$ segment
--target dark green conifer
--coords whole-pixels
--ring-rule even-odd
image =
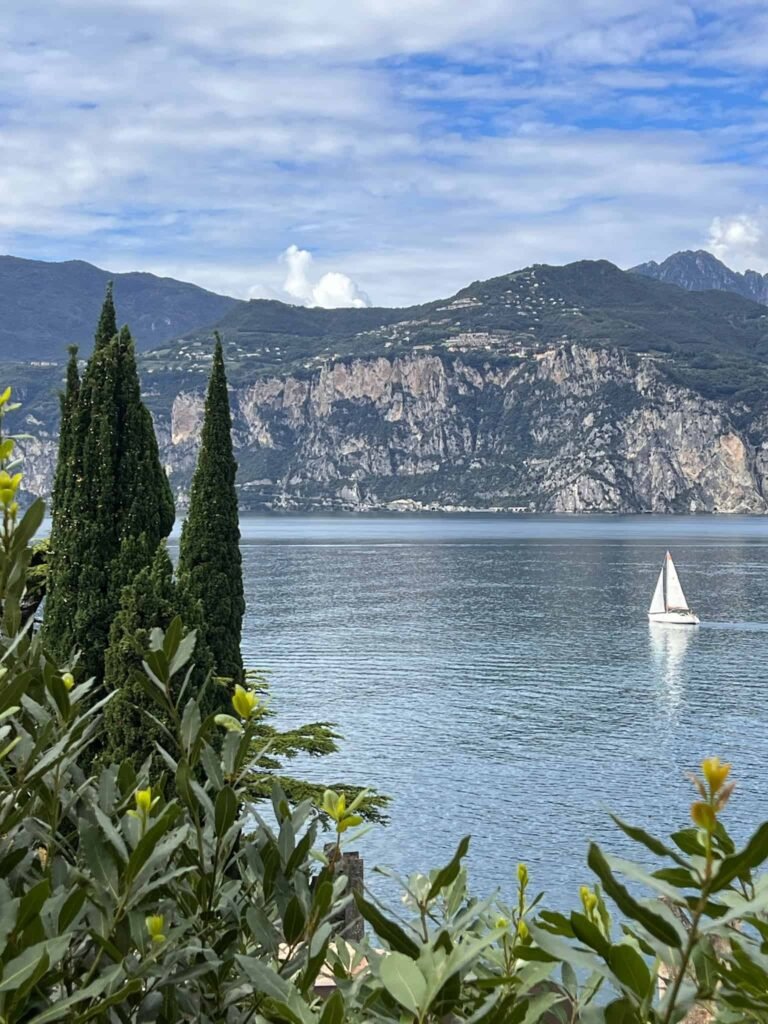
[[[106,346],[118,333],[116,314],[113,297],[113,281],[107,283],[106,293],[96,331],[94,342],[94,351]]]
[[[47,642],[59,659],[67,658],[73,650],[81,650],[81,664],[86,675],[103,679],[105,650],[123,587],[152,562],[158,543],[168,535],[175,521],[170,486],[161,467],[151,417],[141,401],[133,342],[127,328],[107,338],[114,325],[114,308],[110,287],[106,297],[93,352],[81,382],[73,418],[66,483],[62,485],[66,500],[66,516],[56,510],[52,534],[55,539],[44,625]]]
[[[186,629],[199,628],[199,609],[190,605],[180,592],[173,578],[173,567],[164,542],[157,548],[152,564],[143,568],[123,590],[119,610],[112,623],[105,663],[106,688],[118,690],[105,709],[106,745],[103,761],[120,763],[128,757],[137,769],[155,749],[155,741],[168,745],[157,719],[163,721],[160,707],[149,695],[142,681],[142,660],[149,647],[151,631],[156,627],[166,630],[174,618],[179,614]],[[200,692],[212,668],[211,656],[199,634],[193,658],[194,666],[189,693],[200,699]],[[200,704],[203,715],[220,710],[222,704],[221,689],[210,681]]]
[[[201,606],[205,642],[211,651],[216,673],[238,682],[243,681],[243,665],[240,647],[243,615],[245,608],[241,561],[238,505],[235,485],[236,467],[231,436],[231,416],[221,341],[217,333],[212,368],[207,393],[199,456],[192,483],[189,512],[182,531],[179,562],[179,579],[189,596]]]
[[[78,347],[72,344],[69,348],[65,390],[60,396],[59,448],[51,504],[51,515],[56,517],[58,512],[66,506],[66,489],[72,475],[72,461],[74,445],[75,418],[80,386],[77,358]]]

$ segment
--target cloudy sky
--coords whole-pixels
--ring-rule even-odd
[[[626,266],[683,248],[707,247],[736,268],[768,269],[768,2],[761,0],[290,0],[5,0],[0,21],[0,252],[49,260],[82,258],[112,270],[142,269],[186,279],[235,296],[278,295],[316,304],[404,304],[448,294],[470,282],[533,263],[604,257]]]

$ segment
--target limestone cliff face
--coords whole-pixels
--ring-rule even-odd
[[[242,504],[248,508],[520,508],[557,512],[622,511],[672,511],[765,512],[768,489],[768,419],[738,430],[728,408],[670,383],[654,361],[611,350],[569,344],[525,355],[474,359],[427,351],[389,357],[353,358],[328,363],[305,375],[260,378],[231,392]],[[202,394],[181,392],[155,416],[162,455],[183,505],[194,463],[203,409]],[[46,472],[38,469],[34,479],[41,485]]]

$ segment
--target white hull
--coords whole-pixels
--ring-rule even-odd
[[[699,618],[691,611],[665,611],[667,612],[648,613],[649,622],[652,624],[656,623],[661,624],[692,625],[698,625],[700,622]]]

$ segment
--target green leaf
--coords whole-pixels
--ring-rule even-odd
[[[466,856],[469,846],[471,837],[467,835],[460,840],[456,851],[452,859],[446,866],[439,870],[429,890],[427,898],[430,901],[436,897],[442,889],[452,884],[458,875],[463,857]]]
[[[631,1024],[638,1020],[637,1013],[631,1002],[625,997],[618,1000],[614,1000],[605,1007],[605,1024]]]
[[[107,1009],[124,1001],[132,994],[142,989],[141,979],[132,979],[103,999],[99,997],[123,974],[121,966],[117,965],[96,978],[90,985],[71,996],[58,1001],[52,1006],[30,1020],[27,1024],[50,1024],[67,1016],[69,1024],[81,1024],[102,1014]],[[71,1014],[72,1008],[79,1003],[91,999],[97,999],[96,1005],[81,1013]]]
[[[238,801],[233,789],[227,785],[219,791],[215,803],[215,823],[216,831],[219,836],[223,836],[233,824],[237,816],[238,810]]]
[[[174,675],[190,662],[196,645],[197,639],[196,631],[192,630],[191,632],[187,633],[179,643],[177,648],[170,662],[169,669],[169,677]]]
[[[700,832],[695,828],[691,827],[671,834],[671,839],[683,852],[691,856],[703,856],[704,849],[700,840]]]
[[[647,997],[650,992],[652,984],[652,978],[650,970],[639,952],[631,946],[625,943],[619,943],[611,947],[608,962],[613,972],[622,984],[638,997],[641,1002]]]
[[[15,924],[15,932],[20,933],[35,918],[39,915],[41,909],[50,895],[51,889],[49,881],[47,877],[27,891],[20,901],[19,908]]]
[[[407,956],[397,952],[393,952],[384,956],[380,963],[379,971],[381,980],[388,993],[403,1007],[413,1013],[419,1014],[427,992],[427,982],[415,962]]]
[[[39,971],[39,966],[43,965],[43,972],[48,969],[49,961],[47,942],[41,942],[25,949],[20,955],[13,959],[5,966],[0,983],[0,992],[14,992],[23,985],[26,980]]]
[[[547,1019],[548,1012],[557,1004],[565,1001],[562,993],[550,991],[538,994],[529,999],[527,1008],[521,1024],[539,1024],[543,1019]]]
[[[699,883],[694,876],[691,871],[682,867],[677,867],[673,868],[665,868],[653,872],[653,877],[670,884],[680,889],[695,888],[699,888]]]
[[[36,499],[29,507],[13,531],[13,544],[15,552],[27,546],[32,537],[36,534],[42,523],[45,515],[45,505],[42,499]]]
[[[630,825],[612,813],[611,818],[620,829],[634,841],[640,843],[656,855],[664,857],[671,857],[683,866],[687,866],[685,860],[673,850],[658,839],[639,827]]]
[[[588,862],[590,867],[600,879],[606,892],[626,916],[642,925],[653,936],[666,944],[675,948],[680,948],[682,941],[677,929],[663,918],[633,898],[623,885],[616,879],[600,849],[594,842],[589,845]]]
[[[294,989],[291,984],[281,977],[276,970],[257,958],[236,954],[235,959],[246,975],[256,990],[271,998],[287,1003]]]
[[[376,906],[366,901],[360,893],[354,892],[354,898],[358,909],[366,921],[371,924],[379,938],[386,942],[392,950],[406,955],[414,960],[419,957],[419,947],[413,939],[409,937],[397,923],[384,915]]]
[[[283,928],[286,941],[291,945],[295,944],[301,937],[304,931],[306,924],[306,917],[300,902],[296,896],[293,896],[287,906],[283,921]]]
[[[757,830],[742,850],[726,857],[721,861],[710,889],[711,892],[717,892],[724,888],[735,878],[744,875],[764,862],[768,856],[768,822],[764,822]]]
[[[542,929],[534,924],[529,924],[530,933],[540,950],[549,957],[561,962],[569,962],[575,969],[590,972],[599,971],[604,975],[608,974],[607,970],[592,950],[584,950],[571,945],[562,938]],[[534,955],[535,947],[522,946],[515,953],[522,959],[543,959]]]
[[[320,1024],[344,1024],[345,1014],[345,1006],[343,996],[339,990],[335,989],[326,1002],[320,1020]]]
[[[593,949],[608,962],[611,948],[610,943],[594,923],[589,920],[583,913],[571,912],[570,921],[573,933],[579,940]]]

